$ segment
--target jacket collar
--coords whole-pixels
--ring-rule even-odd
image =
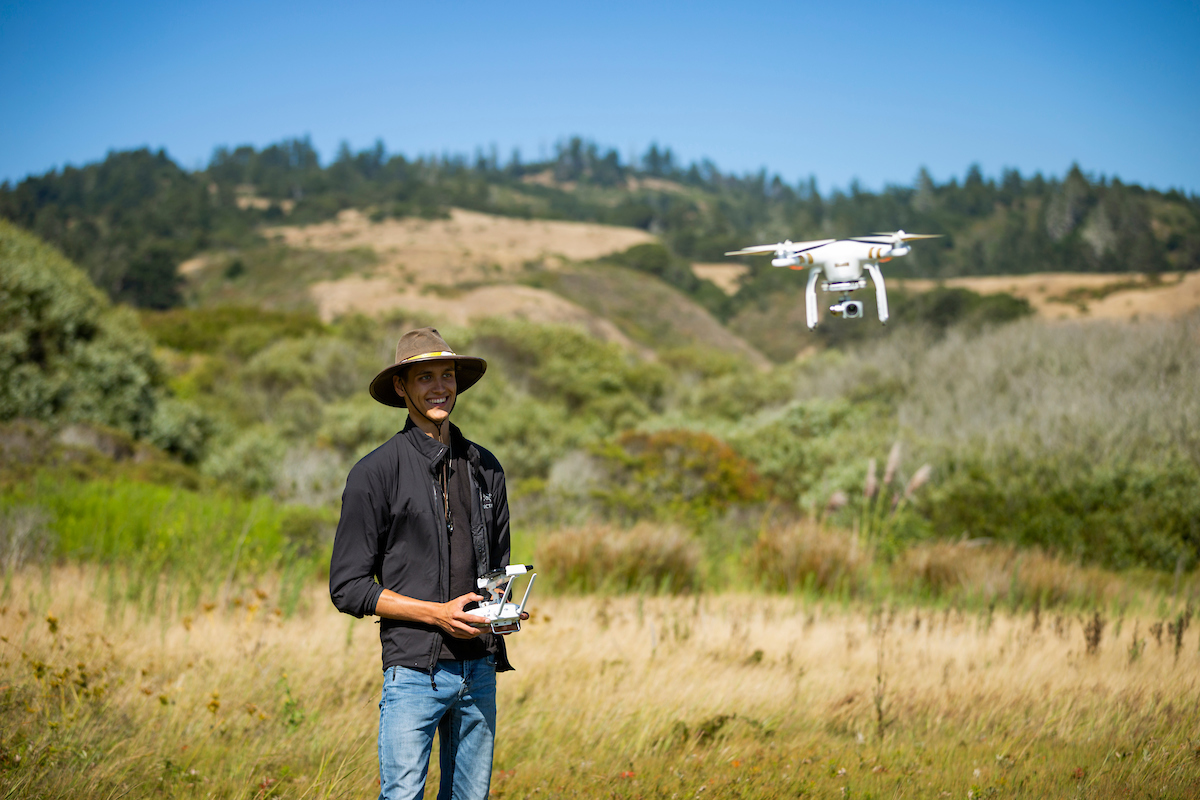
[[[443,460],[449,456],[450,447],[427,435],[409,418],[401,433],[429,463],[431,473],[441,469]],[[473,467],[478,467],[480,460],[478,451],[474,444],[465,439],[460,430],[452,423],[448,423],[451,440],[454,444],[456,449],[461,452],[465,444],[468,461]]]

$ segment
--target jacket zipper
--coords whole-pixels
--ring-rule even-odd
[[[438,584],[443,597],[446,593],[446,587],[443,580],[444,564],[445,532],[446,524],[445,511],[442,505],[438,503],[438,485],[435,478],[431,483],[432,497],[436,515],[441,521],[441,527],[438,539]],[[437,661],[437,656],[441,643],[441,634],[435,631],[431,645],[428,668],[431,684],[431,690],[436,691],[437,687],[434,675]],[[446,602],[447,598],[441,602]]]

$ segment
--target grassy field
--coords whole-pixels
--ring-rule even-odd
[[[965,612],[950,606],[860,606],[799,595],[704,594],[691,596],[541,597],[530,624],[510,641],[516,672],[500,676],[501,717],[493,785],[494,797],[1195,797],[1200,790],[1200,655],[1189,612],[1165,595],[1146,595],[1123,614],[1052,611],[1010,614],[993,606]],[[0,791],[2,797],[364,797],[376,792],[375,732],[380,675],[375,625],[336,614],[319,585],[308,588],[292,615],[283,612],[277,585],[269,580],[226,599],[204,598],[192,610],[99,600],[108,577],[103,569],[62,567],[12,574],[0,602]]]

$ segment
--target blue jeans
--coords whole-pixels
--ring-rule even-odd
[[[380,711],[379,751],[381,800],[406,800],[423,797],[435,729],[439,737],[441,778],[437,800],[485,800],[489,792],[496,719],[494,655],[485,658],[463,661],[438,661],[433,676],[433,689],[429,673],[404,667],[393,667],[385,670]]]

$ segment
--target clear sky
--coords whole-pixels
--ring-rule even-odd
[[[308,134],[327,163],[343,140],[357,151],[382,138],[389,151],[411,156],[497,147],[503,158],[518,147],[527,160],[551,153],[556,140],[576,133],[628,155],[658,141],[686,161],[708,157],[726,172],[767,169],[793,181],[815,174],[822,192],[858,180],[867,189],[911,181],[923,165],[941,182],[977,162],[993,177],[1006,167],[1061,176],[1076,160],[1086,172],[1200,194],[1200,2],[912,2],[607,2],[603,3],[362,0],[355,2],[85,2],[0,0],[0,181],[101,159],[110,148],[163,147],[186,168],[203,166],[217,145],[263,144]]]

